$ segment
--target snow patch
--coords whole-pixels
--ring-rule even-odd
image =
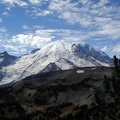
[[[78,70],[75,72],[80,73],[84,73],[84,70]]]
[[[1,55],[0,53],[0,57],[3,57],[4,56],[3,52]]]
[[[91,70],[95,70],[97,68],[91,68]]]
[[[0,58],[0,62],[3,62],[4,58]]]

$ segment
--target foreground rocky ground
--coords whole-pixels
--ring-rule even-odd
[[[119,120],[120,118],[120,92],[119,94],[120,89],[119,82],[120,84],[119,71],[115,68],[99,67],[93,68],[80,68],[71,70],[52,72],[30,76],[12,86],[8,88],[0,88],[0,120]]]

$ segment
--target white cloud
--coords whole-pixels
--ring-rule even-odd
[[[91,34],[94,33],[94,35],[101,36],[103,36],[107,38],[116,39],[120,37],[119,30],[120,32],[120,6],[115,5],[114,3],[110,4],[109,5],[110,0],[99,0],[95,1],[89,0],[80,0],[76,1],[68,0],[50,0],[52,1],[44,0],[29,0],[30,3],[34,5],[40,5],[32,7],[30,11],[28,11],[29,15],[32,14],[31,16],[39,17],[51,15],[52,16],[56,16],[58,19],[59,20],[61,19],[68,23],[73,25],[77,24],[78,26],[86,29],[86,34],[89,34],[90,36],[94,36]],[[47,2],[44,9],[40,7],[46,2]]]
[[[55,40],[64,40],[68,42],[73,41],[79,41],[77,42],[84,41],[89,41],[92,43],[101,41],[109,41],[107,40],[115,41],[119,40],[120,36],[120,6],[115,3],[110,1],[110,0],[62,0],[27,0],[27,3],[23,0],[0,0],[0,3],[5,4],[9,6],[16,6],[14,5],[21,6],[29,6],[26,10],[29,15],[29,16],[33,17],[34,15],[34,19],[41,18],[48,15],[48,19],[46,16],[47,19],[59,22],[60,27],[64,29],[61,29],[45,29],[45,27],[36,25],[32,28],[26,25],[23,25],[22,28],[28,32],[25,33],[16,35],[11,37],[11,41],[14,45],[16,42],[16,44],[20,43],[21,45],[30,46],[35,46],[39,47],[48,43]],[[116,44],[115,48],[101,45],[100,48],[101,50],[109,52],[108,51],[110,50],[114,52],[118,52],[120,46]],[[70,25],[77,25],[75,29],[80,29],[78,30],[71,30],[68,28],[74,28],[75,27]],[[0,30],[1,32],[5,32],[7,30],[2,28]],[[66,28],[67,28],[69,29],[65,29],[64,28],[63,24],[67,23]],[[29,34],[28,30],[35,31]],[[9,13],[5,12],[1,15],[6,15]],[[1,23],[3,19],[0,19]],[[62,23],[61,21],[62,18]]]
[[[49,29],[44,29],[40,30],[36,30],[35,32],[35,36],[36,35],[43,37],[47,37],[52,36],[52,32],[53,33],[57,30]]]
[[[34,29],[43,29],[45,27],[38,25],[33,26]]]
[[[31,49],[26,47],[25,45],[15,45],[11,43],[9,45],[5,45],[7,44],[0,46],[2,47],[2,51],[5,50],[3,51],[8,51],[9,53],[9,54],[17,56],[20,56],[27,53],[32,52],[30,51],[36,48],[31,48]]]
[[[5,27],[1,27],[3,28],[0,28],[0,32],[4,33],[8,31],[7,30]]]
[[[2,18],[0,18],[0,22],[3,22]]]
[[[22,28],[26,30],[30,29],[29,28],[27,25],[23,25]]]
[[[16,43],[28,46],[39,47],[43,46],[47,44],[52,41],[52,37],[48,36],[50,37],[44,37],[40,36],[33,34],[35,35],[31,34],[19,34],[17,35],[12,37],[11,41],[12,43]]]
[[[58,18],[62,19],[71,24],[78,24],[81,28],[81,26],[88,29],[91,32],[95,32],[97,36],[98,35],[105,36],[112,39],[120,38],[120,33],[119,35],[120,27],[120,6],[118,6],[113,3],[114,4],[109,4],[110,0],[100,0],[96,1],[86,0],[80,0],[77,2],[72,2],[72,0],[63,0],[57,1],[53,0],[50,4],[49,6],[49,10],[53,11],[54,14],[58,15]]]
[[[34,5],[39,5],[41,2],[41,0],[29,0],[30,3]]]
[[[52,12],[47,10],[42,10],[44,11],[41,10],[37,12],[36,15],[37,16],[44,16],[52,14]]]
[[[120,55],[120,44],[119,43],[115,45],[113,45],[111,44],[108,48],[107,52],[109,56],[113,57],[115,55],[119,57]]]
[[[120,38],[120,33],[119,35],[120,27],[120,21],[114,20],[116,21],[112,21],[108,23],[104,24],[105,25],[101,27],[101,31],[98,32],[103,35],[107,35],[112,39],[116,39]]]
[[[73,43],[73,42],[77,43],[86,42],[87,39],[89,44],[92,38],[92,41],[93,46],[97,46],[97,43],[100,43],[102,42],[98,39],[98,40],[96,43],[95,38],[93,40],[92,37],[97,34],[95,33],[89,32],[88,34],[83,32],[81,29],[81,31],[79,30],[61,29],[46,29],[40,28],[42,29],[35,30],[34,32],[30,33],[29,32],[24,34],[19,34],[11,37],[11,39],[6,42],[8,43],[4,43],[4,45],[8,45],[7,46],[3,46],[8,50],[8,49],[13,51],[10,53],[17,51],[16,55],[17,54],[23,54],[27,53],[33,49],[27,49],[29,48],[40,48],[49,43],[56,40],[64,40],[66,42]],[[98,44],[98,48],[112,56],[114,55],[112,54],[116,54],[118,53],[120,49],[120,45],[116,45],[113,49],[113,45],[107,46],[107,43],[103,44],[106,46],[100,45]],[[24,51],[21,51],[21,49],[24,49]],[[3,42],[2,40],[0,43],[2,42],[3,45]],[[15,47],[10,47],[13,46]],[[9,46],[8,44],[9,42]]]
[[[120,44],[118,44],[114,47],[113,52],[116,52],[120,54]]]
[[[32,7],[32,10],[31,11],[27,11],[28,16],[31,15],[33,17],[38,17],[43,16],[52,15],[50,14],[54,13],[46,8],[44,11],[44,9],[40,9],[39,7]]]
[[[108,46],[105,45],[102,49],[101,47],[101,51],[107,52],[106,51],[108,50]]]
[[[83,5],[87,4],[91,1],[89,0],[79,0],[79,4],[80,3]]]
[[[116,45],[113,49],[113,45],[109,45],[109,47],[108,48],[107,41],[106,43],[103,39],[104,43],[99,45],[100,42],[101,44],[101,42],[98,38],[98,41],[94,41],[97,39],[93,39],[91,38],[97,33],[91,34],[93,33],[86,34],[82,31],[77,30],[63,29],[45,29],[41,28],[41,29],[36,30],[32,33],[20,34],[13,36],[12,37],[10,41],[10,45],[11,44],[14,46],[18,46],[16,47],[19,51],[18,52],[22,54],[25,53],[25,51],[20,51],[20,48],[24,49],[25,48],[26,48],[26,52],[27,54],[29,50],[27,48],[36,48],[34,47],[40,48],[47,44],[48,44],[53,41],[60,40],[62,40],[66,42],[73,43],[73,42],[77,43],[81,43],[85,42],[86,44],[86,40],[88,40],[88,44],[92,39],[91,45],[93,44],[94,48],[95,46],[99,46],[97,48],[103,51],[108,54],[109,54],[112,58],[113,54],[118,54],[120,49],[120,45]],[[7,47],[11,49],[13,48],[11,47]],[[103,44],[105,45],[103,48]]]
[[[19,6],[23,7],[24,6],[28,6],[27,2],[25,2],[21,0],[1,0],[0,3],[5,4],[12,6],[18,5]],[[9,8],[9,7],[8,6],[8,8]]]
[[[87,12],[89,12],[88,8],[80,8],[78,7],[79,3],[75,2],[71,2],[71,0],[65,0],[67,1],[62,0],[58,2],[52,1],[54,2],[51,2],[50,6],[49,4],[49,9],[54,12],[57,13],[55,12],[59,13],[58,16],[59,18],[64,19],[69,23],[75,24],[78,23],[83,26],[85,26],[91,24],[91,17],[90,15],[86,15]]]
[[[7,16],[9,15],[8,12],[3,12],[2,15]]]
[[[16,46],[10,45],[4,45],[2,46],[6,49],[4,50],[13,50],[18,52],[19,50]]]
[[[95,9],[96,8],[105,6],[106,4],[110,2],[110,0],[98,0],[100,1],[96,4],[94,4]]]
[[[12,35],[11,42],[11,43],[16,44],[14,43],[23,45],[27,46],[36,47],[41,47],[53,41],[58,40],[63,40],[67,42],[75,41],[75,42],[79,41],[79,42],[84,40],[87,37],[84,37],[80,31],[65,29],[41,29],[43,30],[39,29],[35,31],[36,32],[25,34],[20,34],[13,36]],[[81,38],[80,36],[81,34]]]

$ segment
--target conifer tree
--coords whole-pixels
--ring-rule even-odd
[[[99,98],[97,93],[94,94],[94,95],[96,103],[99,104],[101,104],[101,102],[100,98]]]
[[[105,75],[104,76],[105,89],[108,90],[110,89],[110,85],[108,77]]]
[[[119,63],[117,62],[119,62],[117,57],[114,55],[113,58],[114,56],[114,61],[115,71],[118,72],[119,67]]]
[[[114,66],[115,68],[114,75],[120,79],[120,59],[118,59],[115,55],[114,57]],[[117,81],[120,85],[120,80],[118,81]]]

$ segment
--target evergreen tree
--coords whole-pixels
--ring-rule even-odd
[[[118,72],[119,66],[118,59],[114,54],[113,58],[114,56],[114,61],[115,71]]]
[[[108,77],[105,75],[104,76],[105,89],[108,90],[110,89],[110,85]]]
[[[95,96],[95,100],[97,104],[101,104],[101,102],[100,98],[99,98],[97,93],[95,93],[94,96]]]
[[[116,82],[117,87],[119,87],[120,87],[120,59],[118,59],[115,55],[114,58],[114,65],[115,69],[114,74]],[[120,88],[119,88],[119,89],[120,89]]]
[[[115,75],[118,75],[116,76],[120,78],[120,59],[118,59],[115,55],[114,58],[114,63],[115,71]]]

